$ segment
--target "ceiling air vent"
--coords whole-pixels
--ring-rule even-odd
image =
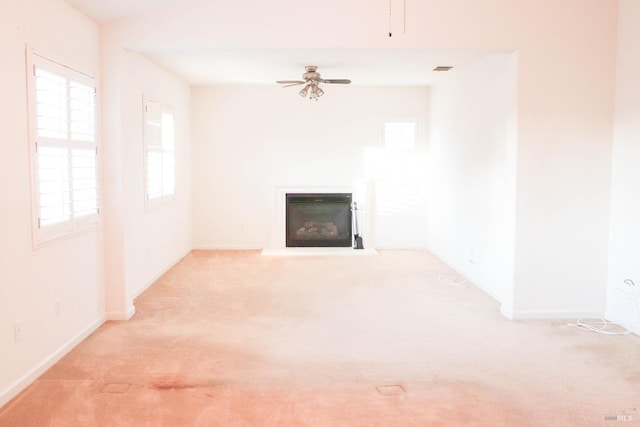
[[[450,66],[438,66],[434,68],[433,71],[448,71],[452,69],[454,67]]]

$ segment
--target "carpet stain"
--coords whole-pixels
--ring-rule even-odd
[[[601,343],[594,343],[592,344],[579,344],[574,346],[575,350],[587,352],[595,355],[602,356],[610,356],[611,350],[611,345],[605,345]]]
[[[624,379],[629,382],[636,384],[640,384],[640,372],[635,372],[624,376]]]
[[[401,385],[384,385],[380,386],[377,386],[376,389],[378,393],[382,396],[397,396],[406,394],[406,392],[405,388]]]
[[[130,389],[131,385],[132,384],[121,383],[123,384],[114,383],[116,384],[110,383],[112,384],[107,384],[102,387],[100,391],[103,393],[107,393],[120,394],[125,393]]]
[[[168,376],[166,377],[160,377],[153,380],[148,384],[148,388],[159,390],[181,390],[216,387],[221,385],[221,383],[216,381],[190,378],[182,376]]]

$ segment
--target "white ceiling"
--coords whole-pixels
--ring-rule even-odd
[[[475,61],[489,52],[483,51],[457,51],[409,49],[235,49],[185,50],[173,49],[169,51],[154,50],[152,45],[143,53],[153,61],[180,77],[188,83],[194,85],[231,84],[273,84],[277,80],[299,80],[306,65],[316,65],[323,78],[351,79],[354,85],[429,85],[444,74],[432,71],[437,65],[460,67]],[[184,4],[187,0],[65,0],[71,5],[96,21],[102,22],[134,16],[171,6],[173,4]]]
[[[154,10],[177,4],[184,3],[184,0],[89,0],[65,0],[66,2],[96,21],[101,23],[122,18],[139,15]]]
[[[479,51],[444,51],[399,49],[221,49],[217,50],[182,52],[161,52],[145,53],[150,59],[179,76],[192,85],[229,84],[273,84],[277,80],[299,80],[304,72],[304,65],[316,65],[323,78],[334,79],[351,79],[354,85],[429,85],[442,74],[432,71],[438,65],[461,66],[474,61],[487,53]]]

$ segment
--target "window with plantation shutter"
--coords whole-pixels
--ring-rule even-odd
[[[148,208],[172,199],[175,192],[175,143],[174,116],[171,111],[155,102],[144,99],[144,130],[145,152],[145,175],[146,203]]]
[[[93,78],[68,67],[31,52],[29,67],[30,126],[31,130],[34,216],[34,238],[36,245],[70,235],[96,226],[98,219],[98,178],[96,128],[96,90]]]
[[[388,120],[384,122],[384,146],[386,150],[401,151],[413,151],[416,149],[417,131],[417,119],[403,119],[401,120]]]

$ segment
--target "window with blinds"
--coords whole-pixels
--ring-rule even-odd
[[[98,180],[96,126],[96,90],[93,78],[35,53],[30,53],[30,84],[29,93],[31,113],[31,140],[33,149],[34,235],[36,244],[45,243],[96,226],[98,219]]]
[[[384,122],[384,130],[383,140],[385,149],[396,151],[415,151],[417,138],[417,121],[414,119],[405,119],[403,120],[389,120]]]
[[[175,121],[173,113],[168,109],[153,101],[144,99],[144,112],[145,176],[146,202],[148,208],[149,207],[171,200],[175,192]]]

